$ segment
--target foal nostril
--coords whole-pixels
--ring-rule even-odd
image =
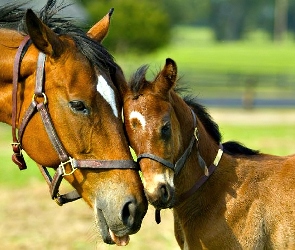
[[[132,227],[134,223],[135,219],[137,206],[136,205],[134,201],[130,201],[126,202],[122,209],[121,216],[122,221],[125,226]]]
[[[166,186],[168,185],[163,185],[160,187],[161,199],[164,204],[165,204],[169,202],[171,197],[170,191],[168,187]]]

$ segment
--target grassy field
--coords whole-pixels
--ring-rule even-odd
[[[256,35],[259,37],[237,42],[226,42],[216,43],[212,38],[212,34],[210,30],[190,27],[179,27],[174,30],[173,36],[173,40],[170,45],[152,54],[146,55],[117,55],[116,59],[128,76],[142,64],[151,64],[151,66],[159,67],[163,65],[167,57],[170,57],[178,63],[179,69],[185,72],[192,70],[195,72],[235,73],[250,74],[295,74],[295,45],[294,40],[289,40],[282,44],[274,43],[261,35]]]
[[[229,98],[241,98],[245,93],[248,88],[249,81],[254,83],[252,89],[255,93],[255,97],[264,98],[292,98],[295,94],[295,41],[291,39],[282,44],[274,43],[266,38],[262,33],[253,34],[249,35],[249,39],[237,42],[226,42],[216,43],[212,38],[212,34],[209,29],[204,29],[188,27],[179,27],[173,31],[173,40],[169,46],[159,50],[153,54],[145,55],[116,55],[116,60],[122,67],[128,80],[138,67],[144,64],[150,64],[150,70],[147,78],[152,79],[163,66],[167,57],[174,59],[178,66],[178,73],[181,78],[181,82],[186,84],[193,92],[201,98],[212,98],[216,97]]]

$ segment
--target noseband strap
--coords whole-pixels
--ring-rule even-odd
[[[137,160],[139,162],[144,158],[148,158],[158,162],[174,171],[175,175],[178,175],[185,163],[192,150],[194,144],[197,138],[197,136],[196,135],[192,136],[192,137],[188,146],[182,155],[176,162],[174,165],[172,162],[171,162],[153,154],[149,153],[145,153],[138,155]],[[195,114],[191,108],[190,110],[193,117],[193,127],[196,128],[196,118]]]
[[[12,157],[13,161],[18,165],[21,170],[26,169],[25,161],[21,152],[22,150],[21,144],[24,131],[30,120],[39,111],[44,126],[48,136],[61,162],[57,168],[53,178],[45,166],[37,165],[46,181],[49,186],[51,197],[60,205],[82,198],[76,190],[69,193],[61,195],[59,193],[59,188],[62,180],[65,176],[73,174],[76,169],[133,169],[138,170],[138,164],[132,160],[99,160],[93,159],[79,160],[70,157],[59,138],[54,126],[47,107],[47,97],[44,92],[44,71],[46,56],[44,53],[40,52],[38,57],[36,75],[36,83],[32,101],[25,113],[20,124],[18,132],[18,140],[16,134],[17,95],[17,92],[19,69],[21,61],[21,55],[26,52],[23,50],[29,41],[28,35],[23,41],[18,49],[15,59],[13,76],[12,113],[12,129],[13,141],[12,145],[14,153]],[[70,171],[68,172],[68,168],[70,165]]]

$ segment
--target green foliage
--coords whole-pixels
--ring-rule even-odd
[[[142,53],[154,51],[154,50],[167,44],[170,39],[170,26],[169,17],[165,11],[158,5],[156,1],[140,0],[142,1],[124,0],[111,0],[113,1],[103,0],[99,1],[93,0],[83,0],[84,4],[90,15],[93,23],[97,22],[100,18],[106,14],[110,8],[114,7],[115,11],[112,17],[110,31],[107,38],[103,42],[104,44],[110,51],[118,53],[128,53],[131,51],[139,51]]]
[[[208,19],[210,11],[210,4],[208,0],[172,0],[174,1],[168,0],[161,0],[157,2],[162,5],[165,6],[165,10],[170,17],[171,22],[173,26],[182,24],[191,25],[197,24],[198,25],[203,25],[208,23]]]

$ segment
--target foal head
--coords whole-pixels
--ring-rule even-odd
[[[135,74],[129,84],[129,86],[125,85],[121,85],[121,91],[123,96],[124,102],[123,106],[125,126],[130,142],[131,147],[134,149],[137,155],[148,153],[151,155],[160,157],[165,161],[173,163],[177,161],[180,156],[183,152],[189,140],[182,136],[183,132],[193,134],[192,118],[188,107],[181,98],[174,98],[176,95],[173,89],[176,83],[177,77],[177,68],[175,62],[167,58],[165,66],[152,82],[146,80],[145,77],[147,66],[141,67]],[[140,166],[143,173],[143,182],[147,198],[157,208],[171,207],[174,202],[174,191],[175,193],[174,181],[175,169],[169,168],[157,160],[153,160],[143,157],[140,161]],[[180,121],[187,115],[185,114],[189,114],[188,118],[191,122],[187,123],[186,127],[180,125]]]
[[[125,82],[122,72],[111,56],[102,46],[100,42],[107,33],[109,19],[108,15],[89,31],[88,36],[68,21],[51,16],[56,11],[50,10],[56,1],[49,1],[39,18],[30,9],[26,12],[25,17],[26,30],[20,33],[16,30],[0,29],[0,46],[2,53],[0,57],[1,73],[0,77],[1,97],[0,117],[2,122],[11,123],[11,90],[13,59],[25,31],[30,37],[31,42],[21,61],[17,98],[18,100],[16,124],[18,128],[34,95],[37,57],[40,52],[44,53],[46,57],[44,69],[45,75],[43,87],[45,98],[34,98],[37,103],[46,101],[53,126],[63,146],[71,157],[78,160],[129,160],[130,164],[132,159],[124,133],[120,113],[121,103],[117,88],[120,82]],[[104,240],[108,243],[126,244],[127,236],[138,231],[147,209],[147,205],[144,195],[140,178],[137,171],[133,169],[113,169],[111,161],[109,169],[88,168],[76,169],[72,174],[64,176],[93,209]],[[55,168],[60,164],[60,158],[49,139],[39,114],[34,114],[28,122],[23,134],[21,142],[23,148],[31,158],[39,164],[50,167]],[[7,20],[10,12],[12,16],[11,22],[15,21],[25,11],[17,7],[8,11],[4,8],[2,13],[7,13]],[[66,164],[67,173],[71,171],[69,164]]]

